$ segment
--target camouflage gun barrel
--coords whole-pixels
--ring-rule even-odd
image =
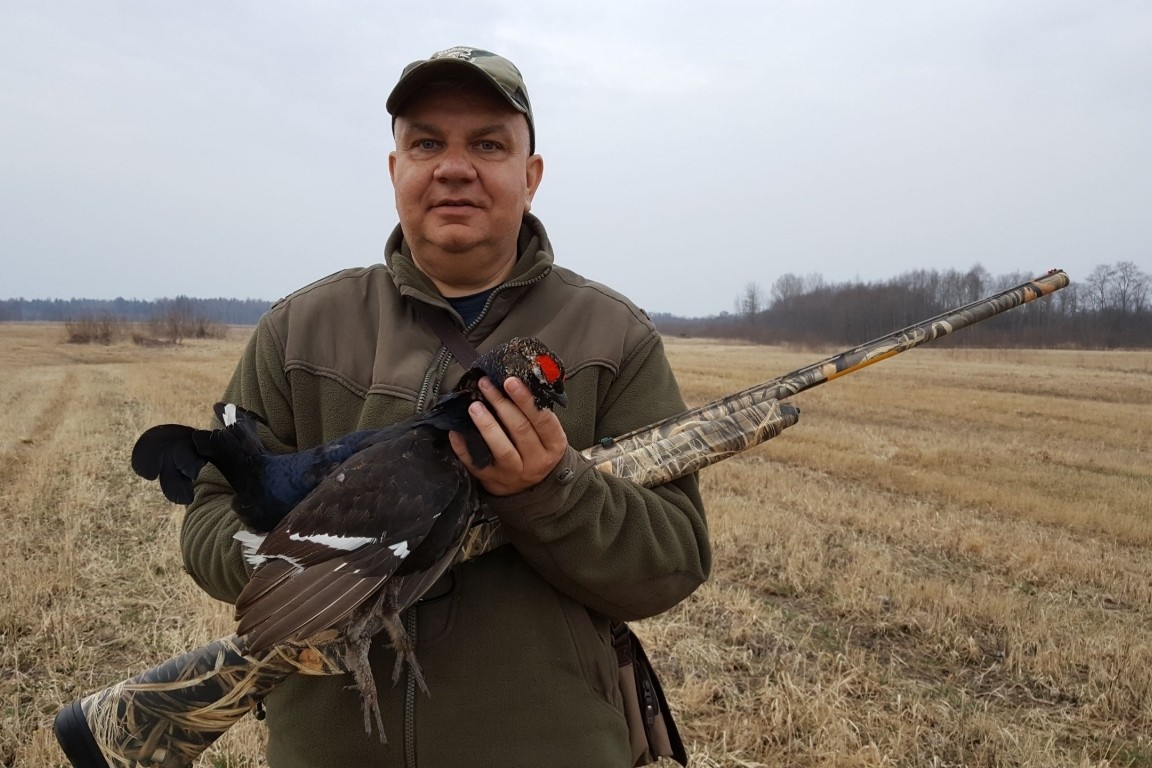
[[[258,654],[249,654],[242,637],[222,638],[67,706],[57,714],[53,729],[73,768],[127,768],[133,766],[186,768],[233,724],[251,710],[289,674],[339,674],[349,670],[338,633],[332,631],[303,644],[286,644]],[[1066,274],[1056,271],[1036,280],[944,314],[756,386],[598,445],[582,452],[598,469],[646,486],[659,485],[736,454],[773,437],[797,422],[799,410],[779,400],[995,315],[1069,285]]]
[[[1044,276],[933,317],[792,372],[627,434],[584,452],[585,456],[601,466],[634,449],[634,440],[643,440],[645,435],[676,431],[680,424],[707,421],[712,413],[726,413],[763,401],[780,400],[863,368],[1054,292],[1069,285],[1069,277],[1061,270],[1052,270]]]

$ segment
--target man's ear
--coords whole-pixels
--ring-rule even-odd
[[[526,168],[526,189],[525,212],[530,211],[532,201],[542,179],[544,167],[542,156],[538,154],[534,154],[528,158]]]

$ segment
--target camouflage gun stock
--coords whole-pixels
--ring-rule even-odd
[[[57,712],[53,728],[58,740],[73,768],[129,768],[135,766],[186,768],[232,725],[255,708],[271,690],[290,674],[340,674],[348,671],[344,645],[338,633],[331,630],[300,644],[284,644],[256,654],[249,653],[244,638],[235,635],[217,640],[110,687],[73,702]],[[774,437],[798,421],[799,409],[781,400],[1053,292],[1070,284],[1066,274],[1056,269],[1045,276],[877,339],[793,372],[587,449],[582,453],[602,471],[653,487],[722,460]]]

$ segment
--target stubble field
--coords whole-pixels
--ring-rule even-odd
[[[702,476],[715,553],[712,579],[678,609],[635,626],[657,664],[696,766],[1152,766],[1152,354],[1143,352],[1005,351],[923,348],[797,397],[802,421],[766,445],[704,471]],[[0,575],[0,766],[64,765],[49,726],[59,706],[232,630],[230,610],[199,593],[182,570],[176,541],[181,511],[129,470],[128,457],[135,436],[156,422],[203,423],[239,355],[246,333],[170,348],[86,347],[64,344],[61,327],[0,325],[0,535],[4,556]],[[701,403],[810,363],[836,350],[796,350],[674,339],[667,345],[687,400]],[[200,762],[202,766],[260,766],[261,726],[248,717]]]

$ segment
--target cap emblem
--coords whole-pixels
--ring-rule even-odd
[[[470,47],[456,46],[433,54],[430,59],[452,58],[467,61],[472,61],[475,57],[476,49]]]

